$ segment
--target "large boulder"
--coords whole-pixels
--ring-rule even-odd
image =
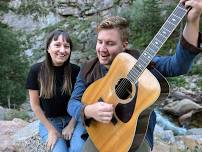
[[[41,142],[40,138],[38,133],[39,133],[38,127],[39,123],[39,121],[37,120],[29,124],[23,128],[22,128],[16,132],[13,136],[13,141],[18,152],[46,152],[45,144]]]
[[[12,141],[12,134],[13,136],[16,132],[18,130],[26,126],[28,123],[20,119],[19,119],[16,118],[11,121],[0,121],[0,129],[1,127],[0,136],[0,140],[1,142],[0,147],[0,151],[2,152],[6,151],[4,152],[11,152],[16,151],[15,145]]]

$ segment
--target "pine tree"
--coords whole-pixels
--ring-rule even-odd
[[[162,18],[161,13],[160,2],[157,0],[139,0],[135,1],[130,10],[130,28],[131,32],[130,40],[132,44],[135,48],[144,49],[149,43],[158,31],[162,25],[163,23],[163,16]]]
[[[27,73],[28,66],[28,62],[27,59],[20,48],[20,44],[18,40],[17,41],[17,36],[5,25],[1,23],[0,24],[0,54],[1,58],[0,63],[0,103],[3,107],[4,106],[8,105],[8,102],[10,102],[12,107],[15,104],[17,106],[24,102],[26,99],[25,81]]]

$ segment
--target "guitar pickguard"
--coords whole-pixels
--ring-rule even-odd
[[[119,102],[115,108],[115,112],[116,116],[120,119],[119,120],[125,123],[127,123],[131,118],[133,114],[135,108],[137,97],[138,90],[137,83],[134,85],[135,89],[134,88],[135,92],[134,96],[132,96],[132,99],[129,95],[128,97],[131,98],[130,102],[126,103],[127,104],[120,103]],[[125,92],[127,92],[126,90]],[[132,85],[131,86],[132,88]],[[129,90],[130,92],[130,89]]]

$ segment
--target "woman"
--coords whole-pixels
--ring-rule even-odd
[[[47,149],[56,152],[82,152],[82,147],[85,141],[81,137],[81,136],[85,130],[81,122],[78,122],[68,114],[66,109],[77,75],[79,71],[79,67],[71,63],[70,64],[70,59],[72,48],[72,43],[68,33],[62,30],[56,30],[51,32],[47,40],[46,49],[46,57],[44,61],[33,65],[28,75],[26,86],[29,92],[31,107],[37,117],[40,121],[39,128],[39,132],[42,139],[47,145]]]

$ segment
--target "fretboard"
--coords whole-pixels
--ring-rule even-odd
[[[176,28],[188,11],[182,3],[179,3],[163,25],[155,36],[143,52],[132,69],[128,74],[128,76],[127,76],[130,81],[136,82],[137,80],[146,68],[153,58],[157,53],[169,37]]]

